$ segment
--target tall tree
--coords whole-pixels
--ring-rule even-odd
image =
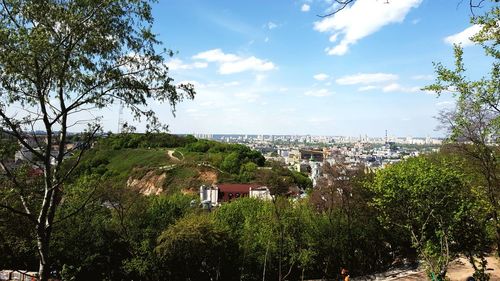
[[[468,250],[468,245],[464,246],[468,237],[477,230],[463,223],[470,214],[469,202],[474,202],[475,198],[470,195],[470,190],[463,174],[451,167],[449,163],[443,160],[433,161],[423,157],[409,159],[377,172],[373,182],[370,187],[375,192],[374,203],[381,213],[380,218],[386,226],[401,230],[411,239],[413,245],[425,262],[429,276],[434,280],[445,280],[448,263],[460,253]]]
[[[449,130],[449,141],[461,151],[470,161],[482,177],[482,185],[486,191],[491,207],[491,216],[495,222],[497,250],[500,255],[500,166],[499,151],[497,146],[500,142],[500,11],[500,7],[496,6],[492,8],[483,15],[472,17],[472,23],[482,27],[479,33],[472,37],[472,41],[483,47],[485,54],[491,60],[491,68],[480,80],[472,80],[468,77],[465,65],[463,61],[463,48],[459,45],[454,46],[455,56],[455,65],[453,69],[448,68],[439,63],[435,64],[437,76],[435,83],[424,88],[439,93],[453,92],[457,100],[455,109],[442,112],[440,118],[444,127]]]
[[[5,177],[10,181],[9,189],[2,188],[0,192],[10,192],[8,197],[1,196],[0,207],[28,219],[32,224],[36,238],[40,263],[39,268],[40,280],[47,280],[50,263],[50,244],[55,216],[64,193],[64,184],[78,164],[81,157],[101,128],[98,121],[81,120],[81,112],[108,107],[119,103],[130,110],[135,119],[146,118],[148,131],[161,129],[161,124],[153,111],[147,108],[149,99],[169,103],[173,112],[176,104],[184,98],[193,98],[195,93],[192,85],[175,85],[169,74],[164,58],[173,55],[172,51],[158,50],[161,44],[152,30],[151,0],[49,0],[41,1],[19,0],[2,0],[0,6],[0,133],[10,135],[18,141],[22,151],[33,156],[28,158],[34,168],[42,172],[43,183],[34,187],[32,183],[20,181],[14,168],[2,159],[0,163]],[[84,140],[75,149],[68,149],[68,130],[81,123],[89,123]],[[72,154],[77,159],[71,167],[63,168],[63,160]],[[37,134],[37,130],[44,131],[44,136]]]

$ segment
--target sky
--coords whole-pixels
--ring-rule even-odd
[[[322,18],[318,16],[330,12],[333,4],[331,0],[162,0],[153,5],[154,30],[165,47],[176,52],[175,56],[167,60],[172,78],[178,83],[189,82],[195,85],[196,97],[178,104],[174,117],[169,106],[151,103],[161,120],[168,124],[172,133],[324,135],[365,136],[383,136],[387,129],[390,135],[419,137],[430,136],[443,136],[444,132],[435,130],[439,123],[435,118],[440,110],[453,107],[454,99],[450,93],[439,96],[420,89],[434,81],[433,62],[440,62],[451,67],[453,60],[452,43],[460,43],[465,49],[465,59],[470,77],[480,77],[490,67],[480,47],[472,45],[468,38],[479,28],[470,24],[470,11],[466,1],[450,0],[359,0],[333,16]],[[106,129],[117,131],[118,112],[115,107],[102,114]],[[131,122],[141,130],[144,124]]]

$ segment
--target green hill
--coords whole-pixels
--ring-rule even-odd
[[[242,145],[218,143],[214,141],[198,140],[190,136],[182,137],[166,134],[121,134],[101,138],[84,156],[76,172],[76,177],[90,174],[99,175],[115,186],[126,186],[135,188],[146,194],[173,193],[178,191],[189,192],[197,192],[198,187],[203,184],[212,184],[222,180],[226,182],[245,182],[255,179],[256,168],[265,164],[265,159],[260,153]]]

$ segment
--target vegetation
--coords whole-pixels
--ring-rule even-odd
[[[469,80],[463,58],[463,48],[459,45],[454,46],[455,60],[454,68],[449,68],[439,63],[435,64],[437,78],[435,83],[425,88],[440,94],[448,92],[452,92],[457,99],[456,108],[448,111],[443,111],[440,118],[444,126],[449,132],[449,141],[463,156],[475,170],[484,192],[488,194],[488,200],[491,207],[489,211],[491,216],[495,223],[497,254],[500,255],[500,215],[498,211],[500,207],[500,179],[499,175],[500,169],[500,159],[496,145],[500,144],[500,35],[500,7],[495,5],[483,15],[472,17],[472,23],[482,27],[479,33],[473,36],[471,40],[482,47],[485,54],[491,62],[491,67],[479,80]]]
[[[198,141],[194,137],[189,135],[185,137],[164,133],[148,133],[144,134],[130,133],[125,133],[121,134],[110,134],[99,141],[99,147],[102,149],[112,149],[116,150],[132,148],[145,148],[149,149],[154,148],[173,148],[182,147],[186,145]]]
[[[120,163],[127,159],[134,159],[138,164],[159,152],[169,161],[162,149],[135,149],[136,153],[144,156],[131,156],[134,149],[126,149],[122,152],[130,157],[111,154],[117,150],[103,149],[101,155],[109,155],[110,162],[95,160],[100,151],[91,151],[82,163],[82,169],[66,188],[65,197],[56,218],[52,256],[54,263],[53,269],[65,280],[184,280],[188,278],[199,280],[291,280],[335,278],[341,266],[350,267],[352,275],[363,275],[385,270],[399,261],[416,261],[421,257],[430,275],[444,277],[447,263],[458,255],[463,254],[476,264],[479,273],[485,267],[478,263],[491,248],[494,236],[490,230],[494,225],[488,218],[489,201],[474,179],[477,175],[464,168],[466,163],[460,155],[449,151],[409,159],[372,174],[365,174],[362,169],[352,170],[340,165],[325,167],[325,178],[307,199],[290,199],[279,194],[286,194],[284,187],[296,186],[294,175],[276,167],[257,171],[256,177],[275,190],[276,197],[271,202],[244,197],[207,213],[198,207],[197,196],[184,195],[174,191],[159,195],[144,196],[123,184],[121,171],[130,171],[133,165]],[[0,249],[6,249],[0,260],[1,267],[32,268],[37,264],[34,239],[18,222],[14,223],[14,214],[3,211],[0,226]],[[245,173],[255,171],[256,164],[249,162],[244,166]]]
[[[54,223],[66,190],[66,182],[80,161],[73,161],[74,166],[63,170],[63,161],[70,152],[83,155],[101,129],[98,118],[87,116],[95,121],[81,120],[87,117],[73,117],[78,114],[118,104],[129,110],[136,120],[146,119],[146,131],[156,131],[164,128],[147,103],[151,100],[169,104],[174,111],[176,104],[186,98],[193,98],[195,93],[192,84],[176,85],[169,74],[165,61],[166,57],[174,55],[172,51],[161,50],[161,43],[152,31],[153,19],[149,0],[89,1],[72,0],[66,1],[29,1],[7,0],[0,4],[0,135],[8,134],[26,150],[33,154],[33,160],[42,171],[43,181],[35,188],[33,182],[27,187],[18,176],[19,172],[11,169],[1,158],[0,166],[11,184],[8,189],[0,188],[1,208],[31,222],[25,226],[35,234],[36,240],[40,280],[47,281],[53,262],[51,252]],[[67,150],[69,134],[68,130],[80,123],[90,123],[77,148]],[[43,139],[34,131],[41,127],[46,134]],[[8,110],[14,107],[19,108],[14,114]]]
[[[314,190],[307,176],[266,160],[261,154],[245,146],[149,132],[145,134],[126,133],[98,138],[99,125],[80,135],[68,136],[68,116],[89,106],[102,108],[119,100],[137,116],[147,117],[151,131],[159,128],[154,113],[143,108],[149,98],[168,102],[173,106],[185,96],[192,97],[194,93],[190,85],[173,86],[161,55],[154,49],[159,43],[150,30],[152,21],[149,1],[50,1],[42,5],[27,1],[2,1],[0,24],[0,126],[0,160],[0,268],[31,269],[39,268],[40,280],[48,280],[50,274],[65,280],[293,280],[337,278],[339,267],[348,267],[353,275],[371,274],[406,262],[423,264],[431,280],[446,280],[448,263],[463,254],[474,267],[477,280],[488,280],[485,256],[494,250],[500,253],[499,172],[500,93],[499,7],[472,20],[484,28],[474,39],[492,59],[492,70],[478,81],[468,81],[460,47],[455,47],[455,69],[436,64],[437,82],[426,89],[438,92],[456,90],[457,108],[442,115],[450,132],[449,142],[438,152],[405,160],[372,173],[358,167],[324,164],[324,177]],[[216,171],[216,181],[264,183],[274,196],[268,201],[246,198],[238,198],[209,212],[200,208],[197,193],[188,188],[201,185],[200,173],[206,170]],[[163,191],[146,196],[128,182],[155,173],[165,175]],[[40,116],[18,120],[7,117],[4,109],[15,103],[39,107]],[[38,168],[28,163],[11,168],[6,163],[21,146],[32,152]],[[46,143],[34,147],[25,139],[39,120],[47,132]],[[65,148],[70,139],[79,145],[69,151]],[[55,160],[51,151],[53,144],[57,149]],[[138,72],[129,76],[131,68]]]

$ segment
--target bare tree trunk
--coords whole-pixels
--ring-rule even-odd
[[[50,264],[49,259],[49,240],[46,235],[43,223],[41,226],[40,223],[37,227],[37,244],[39,256],[39,268],[38,272],[40,281],[47,281],[49,277],[49,268]]]
[[[266,249],[266,251],[264,261],[264,266],[263,270],[262,281],[265,281],[266,270],[266,266],[268,253],[270,241],[269,239]]]

